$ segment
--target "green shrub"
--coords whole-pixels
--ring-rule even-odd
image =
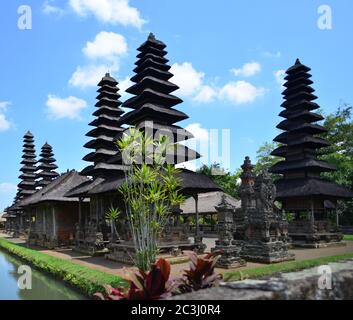
[[[123,287],[128,284],[120,277],[103,272],[95,270],[67,261],[30,249],[14,244],[3,239],[0,239],[0,247],[30,264],[36,268],[50,274],[56,278],[64,281],[78,289],[84,294],[90,297],[96,292],[104,292],[103,284],[108,284],[114,287]]]

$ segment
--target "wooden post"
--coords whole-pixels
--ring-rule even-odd
[[[198,202],[198,194],[195,194],[193,197],[195,201],[195,221],[196,219],[195,223],[196,233],[196,238],[199,239],[199,219]]]
[[[53,239],[55,239],[57,234],[56,225],[56,216],[55,209],[53,206],[52,211],[53,227]]]
[[[311,221],[314,226],[315,221],[314,210],[314,202],[315,201],[311,200]]]
[[[82,224],[82,197],[79,197],[79,226],[81,230]]]

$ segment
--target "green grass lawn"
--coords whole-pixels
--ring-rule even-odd
[[[301,261],[295,261],[287,262],[276,264],[268,265],[261,267],[257,268],[238,271],[229,272],[224,274],[224,281],[237,281],[247,279],[251,279],[258,278],[282,272],[289,272],[298,271],[326,264],[345,260],[349,259],[353,259],[353,252],[348,254],[334,256],[322,257],[314,259]]]
[[[46,254],[14,244],[1,238],[0,241],[0,247],[12,254],[29,263],[38,269],[46,272],[61,280],[62,280],[78,289],[90,298],[95,292],[103,291],[102,285],[109,284],[115,287],[125,287],[126,283],[124,280],[117,276],[78,265],[69,261],[50,256]]]
[[[344,235],[344,236],[343,240],[348,241],[353,241],[353,235]]]

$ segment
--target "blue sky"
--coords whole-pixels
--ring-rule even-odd
[[[16,191],[21,158],[22,136],[28,129],[34,133],[38,150],[47,141],[53,146],[60,171],[84,168],[82,157],[88,152],[83,147],[96,96],[96,82],[108,69],[126,87],[136,59],[136,49],[151,31],[168,45],[168,57],[176,75],[174,81],[182,87],[178,94],[185,102],[178,107],[191,117],[181,125],[192,130],[200,140],[206,141],[209,129],[230,129],[230,170],[235,171],[247,154],[255,160],[257,148],[264,142],[272,140],[277,133],[276,127],[281,101],[281,75],[298,57],[311,68],[318,101],[326,113],[334,111],[342,101],[353,104],[353,44],[352,40],[353,22],[353,4],[351,0],[330,1],[228,0],[181,0],[175,1],[153,0],[58,0],[54,1],[34,0],[7,0],[0,3],[0,33],[3,45],[0,54],[0,146],[1,154],[0,179],[0,209],[10,204]],[[32,13],[32,29],[22,30],[18,28],[18,8],[24,4],[30,6]],[[332,13],[332,28],[323,30],[318,27],[318,21],[323,14],[317,12],[321,5],[328,5]]]

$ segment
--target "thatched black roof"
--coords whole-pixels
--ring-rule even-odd
[[[307,179],[302,179],[280,180],[275,183],[277,188],[277,199],[280,200],[291,198],[301,198],[309,196],[313,198],[317,197],[322,198],[326,200],[331,199],[353,199],[353,193],[344,187],[338,185],[334,183],[320,179],[306,178]]]
[[[53,181],[48,185],[31,196],[18,203],[18,207],[19,206],[23,208],[29,206],[34,205],[45,202],[78,202],[78,198],[70,198],[66,196],[66,193],[75,187],[83,183],[84,182],[88,181],[88,178],[82,176],[76,171],[73,170],[60,176]]]
[[[182,192],[187,195],[192,195],[200,193],[204,193],[214,191],[222,191],[222,189],[217,185],[208,177],[202,174],[196,173],[185,169],[181,169],[177,175],[181,180]],[[125,181],[125,176],[119,176],[121,177],[107,179],[93,187],[87,194],[92,195],[106,193],[110,193],[116,191],[118,187],[122,185]]]
[[[87,181],[86,181],[79,185],[73,188],[64,195],[67,197],[87,197],[87,195],[92,189],[105,181],[105,179],[101,178],[97,178],[93,180],[91,179]]]
[[[323,201],[329,199],[333,200],[336,199],[353,198],[353,194],[345,188],[330,182],[320,179],[320,173],[326,172],[335,171],[336,167],[318,158],[319,150],[331,144],[318,136],[328,130],[316,122],[324,119],[321,115],[311,111],[318,109],[319,105],[313,102],[318,97],[312,94],[315,90],[310,86],[313,82],[311,79],[310,68],[304,65],[297,59],[294,65],[287,70],[285,89],[283,93],[285,101],[281,106],[286,109],[278,114],[285,119],[276,127],[285,131],[277,136],[274,141],[282,144],[270,154],[274,156],[279,156],[285,159],[277,163],[270,168],[270,172],[283,175],[277,183],[277,197],[281,200],[298,197],[310,198],[321,197]]]

